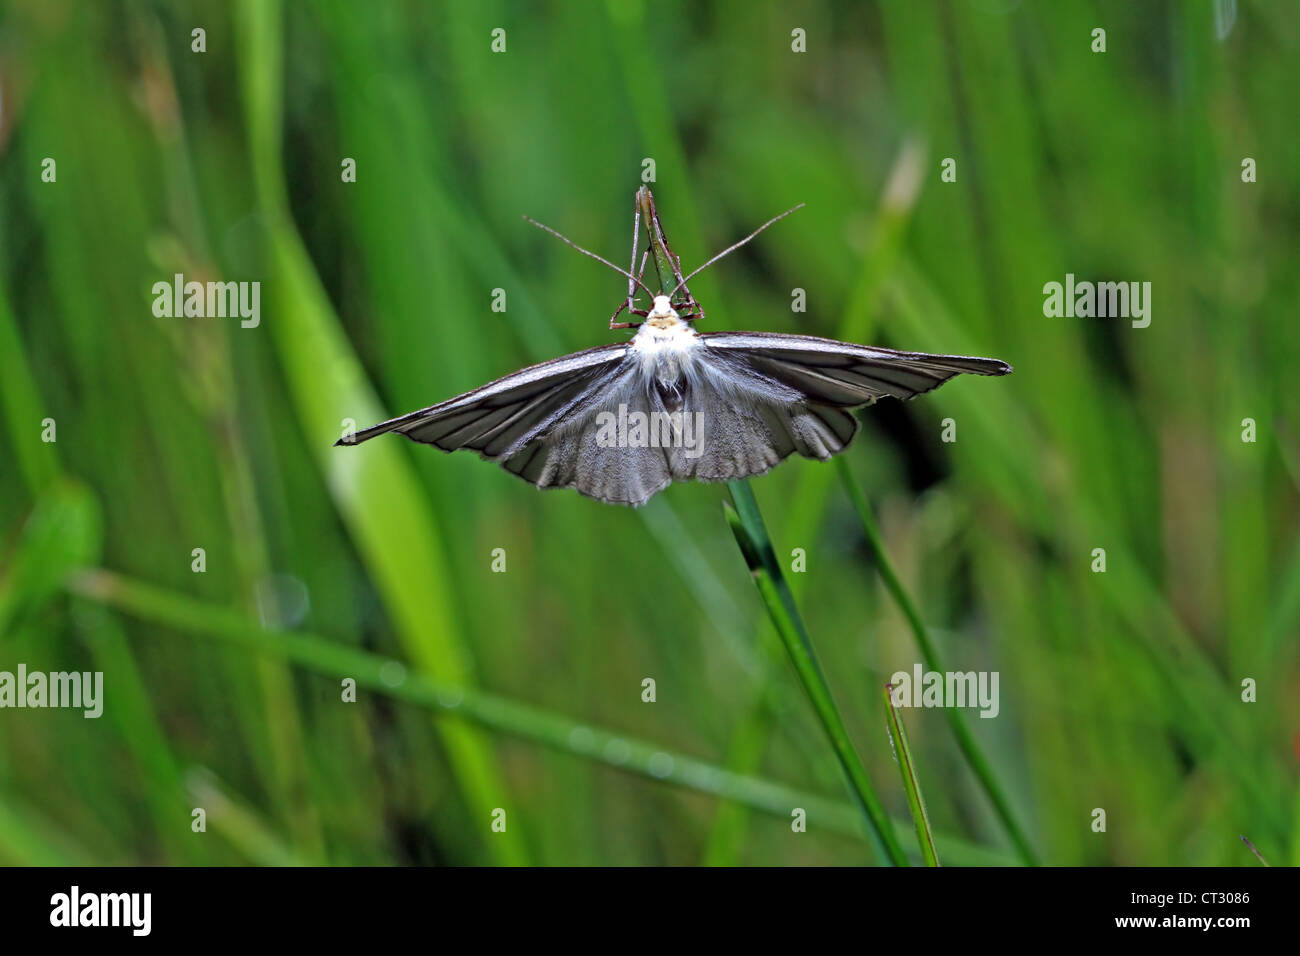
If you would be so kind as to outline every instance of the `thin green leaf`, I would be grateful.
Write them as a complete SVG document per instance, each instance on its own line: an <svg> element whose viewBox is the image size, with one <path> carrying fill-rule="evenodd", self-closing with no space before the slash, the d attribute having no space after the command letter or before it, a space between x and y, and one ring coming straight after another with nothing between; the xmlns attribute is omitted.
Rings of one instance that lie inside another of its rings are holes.
<svg viewBox="0 0 1300 956"><path fill-rule="evenodd" d="M907 593L889 559L868 502L844 458L834 460L843 484L859 516L867 543L886 589L905 617L928 669L945 673L946 668L915 604ZM949 707L942 709L964 758L987 795L996 813L1024 862L1029 865L1036 865L1038 861L1024 830L1016 818L1008 797L960 711Z"/></svg>
<svg viewBox="0 0 1300 956"><path fill-rule="evenodd" d="M940 865L928 816L916 771L915 763L900 716L892 698L893 686L887 682L884 686L884 705L890 737L908 798L909 806L925 865L936 867Z"/></svg>
<svg viewBox="0 0 1300 956"><path fill-rule="evenodd" d="M646 741L581 722L553 712L407 670L399 662L333 642L313 634L265 629L239 612L97 569L77 576L69 585L74 593L136 617L188 633L212 638L262 654L275 654L319 674L356 680L356 686L402 701L633 774L732 801L788 820L793 808L804 808L812 819L839 833L862 837L860 815L852 806L761 778L742 775ZM940 834L937 841L952 862L967 865L1007 865L1011 859L958 838Z"/></svg>
<svg viewBox="0 0 1300 956"><path fill-rule="evenodd" d="M724 513L769 614L841 766L850 792L861 810L881 862L908 865L892 826L849 739L847 731L816 657L808 636L778 564L755 499L746 481L733 481L728 484L736 508L724 505Z"/></svg>

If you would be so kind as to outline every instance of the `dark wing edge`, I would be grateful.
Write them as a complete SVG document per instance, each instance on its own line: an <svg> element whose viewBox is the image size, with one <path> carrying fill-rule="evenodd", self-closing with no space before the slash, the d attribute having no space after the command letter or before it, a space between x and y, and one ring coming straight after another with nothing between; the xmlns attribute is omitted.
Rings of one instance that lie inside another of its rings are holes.
<svg viewBox="0 0 1300 956"><path fill-rule="evenodd" d="M531 388L529 395L536 396L560 385L564 376L586 377L581 373L606 367L626 354L627 343L612 343L572 353L530 366L485 384L475 389L431 406L408 413L360 430L335 442L334 446L354 446L384 434L398 432L417 442L433 445L447 451L455 450L462 445L445 448L434 439L418 437L412 433L421 426L434 424L443 418L463 412L468 420L475 411L506 407L519 401L516 393ZM493 457L479 451L486 458Z"/></svg>
<svg viewBox="0 0 1300 956"><path fill-rule="evenodd" d="M886 396L907 400L931 391L961 373L1000 377L1013 371L1012 366L998 359L970 356L912 352L864 346L811 336L753 332L715 332L701 335L706 345L745 359L754 369L804 393L808 400L843 407L857 407L871 404L878 398Z"/></svg>

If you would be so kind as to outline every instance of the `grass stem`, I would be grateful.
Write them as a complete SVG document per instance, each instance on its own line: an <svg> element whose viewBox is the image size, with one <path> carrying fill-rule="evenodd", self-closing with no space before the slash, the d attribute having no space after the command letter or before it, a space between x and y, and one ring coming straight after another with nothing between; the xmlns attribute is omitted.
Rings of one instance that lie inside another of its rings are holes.
<svg viewBox="0 0 1300 956"><path fill-rule="evenodd" d="M359 688L616 769L734 802L787 820L793 807L801 807L832 831L862 837L859 813L850 805L758 777L739 774L650 742L577 721L564 715L440 679L404 667L399 662L311 634L268 629L239 612L103 570L88 570L71 577L67 588L75 595L170 629L210 638L257 653L277 655L322 676L354 679ZM949 861L961 865L1009 865L1011 857L941 833L937 839ZM5 833L0 825L0 848Z"/></svg>
<svg viewBox="0 0 1300 956"><path fill-rule="evenodd" d="M898 710L892 699L893 686L887 682L884 686L884 704L887 723L903 782L923 859L926 865L936 867L940 865L935 847L929 819L922 794L914 760Z"/></svg>
<svg viewBox="0 0 1300 956"><path fill-rule="evenodd" d="M842 457L835 460L843 483L859 516L864 534L886 589L907 620L927 668L932 671L946 672L937 648L926 627L916 606L903 586L885 551L882 539L865 495L854 478L847 462ZM998 817L1020 856L1027 865L1038 865L1038 860L1023 829L1016 818L1006 794L960 712L954 708L942 708L964 758L987 795Z"/></svg>
<svg viewBox="0 0 1300 956"><path fill-rule="evenodd" d="M769 614L841 766L851 795L861 810L880 859L887 864L908 865L884 809L851 742L790 591L779 566L757 503L747 481L728 482L734 508L724 504L725 514Z"/></svg>

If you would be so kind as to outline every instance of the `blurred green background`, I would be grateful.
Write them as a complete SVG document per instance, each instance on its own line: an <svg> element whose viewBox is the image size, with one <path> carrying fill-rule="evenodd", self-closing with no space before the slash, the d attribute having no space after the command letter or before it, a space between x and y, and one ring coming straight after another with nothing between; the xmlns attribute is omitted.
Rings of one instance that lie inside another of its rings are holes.
<svg viewBox="0 0 1300 956"><path fill-rule="evenodd" d="M1295 126L1300 10L1288 3L742 2L190 3L9 0L0 14L0 670L102 670L105 712L0 709L0 863L860 864L874 861L826 743L778 645L722 513L723 486L674 486L638 512L532 488L491 464L393 439L335 450L344 418L363 425L450 397L525 364L604 342L625 283L522 221L529 214L617 262L627 257L633 194L651 157L660 213L688 268L798 201L808 206L693 282L711 328L802 332L908 349L998 356L1017 370L998 381L966 377L914 402L869 408L847 458L879 521L887 552L951 669L1000 673L1000 716L963 714L1033 848L1018 850L935 709L902 712L944 863L1255 864L1242 833L1273 863L1300 863L1298 624L1300 617L1300 471L1295 400L1299 147ZM904 844L916 848L879 698L883 680L921 660L905 620L885 592L836 467L797 459L751 483L854 742ZM1152 283L1152 323L1043 317L1043 284L1076 277ZM188 279L260 280L262 320L153 317L151 285L180 272ZM792 833L792 808L808 810L807 833Z"/></svg>

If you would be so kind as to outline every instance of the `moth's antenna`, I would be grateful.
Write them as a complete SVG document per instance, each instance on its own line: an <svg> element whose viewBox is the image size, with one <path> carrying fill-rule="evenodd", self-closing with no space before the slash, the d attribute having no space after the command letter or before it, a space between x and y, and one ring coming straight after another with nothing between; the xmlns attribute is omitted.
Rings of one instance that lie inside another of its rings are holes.
<svg viewBox="0 0 1300 956"><path fill-rule="evenodd" d="M524 219L535 226L551 234L581 253L598 261L622 275L639 286L653 299L654 295L636 276L598 255L576 244L552 228L541 223L525 215Z"/></svg>
<svg viewBox="0 0 1300 956"><path fill-rule="evenodd" d="M715 255L680 281L673 290L673 294L685 285L687 281L697 275L705 269L747 243L764 230L773 224L805 206L805 203L801 203L776 216L756 229L747 236Z"/></svg>

